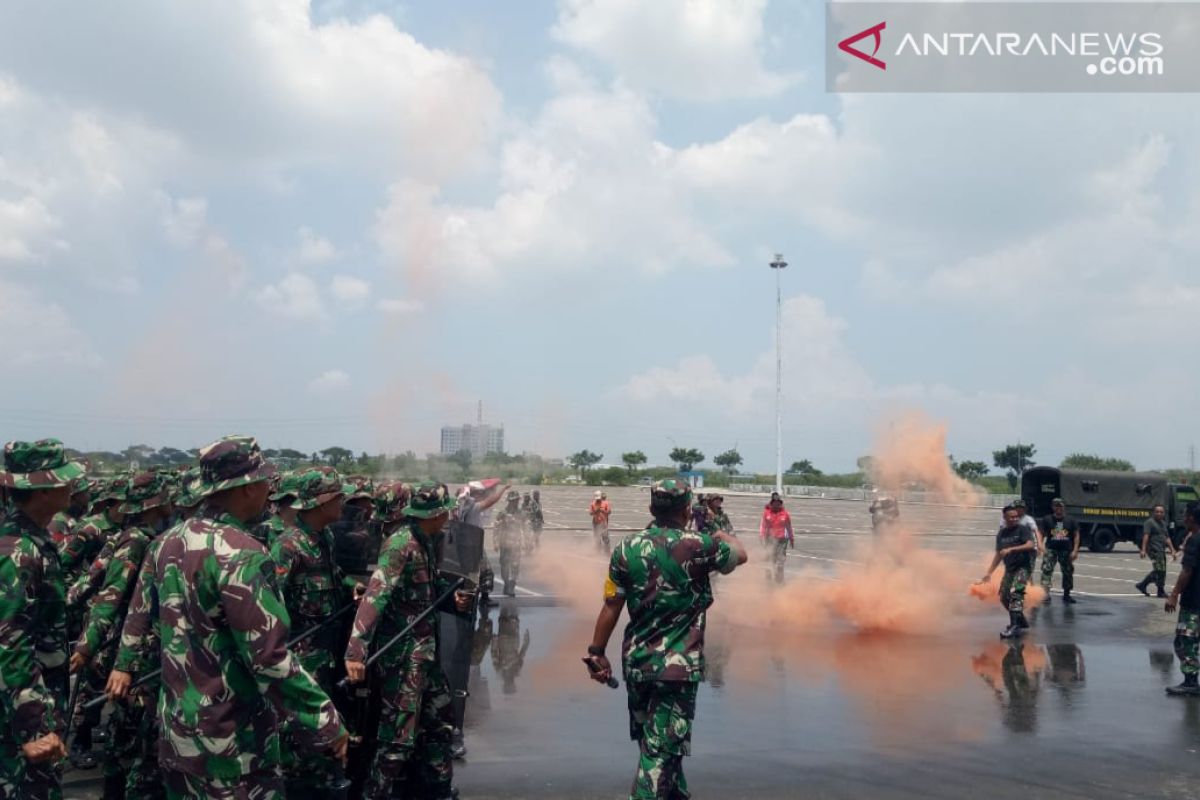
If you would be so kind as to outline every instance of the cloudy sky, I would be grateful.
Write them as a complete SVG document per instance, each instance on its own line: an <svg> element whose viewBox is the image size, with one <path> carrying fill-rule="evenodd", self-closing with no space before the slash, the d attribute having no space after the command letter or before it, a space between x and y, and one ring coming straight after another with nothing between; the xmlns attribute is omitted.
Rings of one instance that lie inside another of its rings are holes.
<svg viewBox="0 0 1200 800"><path fill-rule="evenodd" d="M189 448L231 431L256 433L266 446L426 452L437 447L439 425L472 420L480 398L488 421L505 423L509 450L561 455L586 446L611 460L636 447L662 463L673 441L713 454L737 444L751 467L774 467L773 251L785 253L785 460L808 458L826 470L851 469L887 416L915 407L946 423L955 456L980 459L1008 441L1034 441L1045 463L1077 450L1124 457L1145 468L1186 464L1200 375L1191 369L1200 291L1200 115L1192 95L827 95L821 3L706 0L406 3L359 0L119 0L97 5L45 0L0 6L0 338L5 344L0 432L6 438L57 435L80 449L117 448L136 442Z"/></svg>

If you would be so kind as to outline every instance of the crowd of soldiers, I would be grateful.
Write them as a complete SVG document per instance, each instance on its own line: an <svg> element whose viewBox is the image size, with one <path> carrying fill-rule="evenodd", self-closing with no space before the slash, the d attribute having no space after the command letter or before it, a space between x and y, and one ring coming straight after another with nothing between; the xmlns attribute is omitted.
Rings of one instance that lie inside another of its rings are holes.
<svg viewBox="0 0 1200 800"><path fill-rule="evenodd" d="M274 798L286 795L454 798L452 762L461 725L438 653L438 612L473 619L478 583L440 570L438 549L456 502L443 483L406 484L342 478L333 468L313 466L280 476L251 437L230 436L203 448L196 466L102 479L68 459L62 443L53 439L5 445L0 502L0 798L59 798L68 740L76 767L96 767L93 746L101 739L104 798ZM535 547L541 527L541 509L531 497L526 515ZM99 726L104 706L110 709L104 729Z"/></svg>

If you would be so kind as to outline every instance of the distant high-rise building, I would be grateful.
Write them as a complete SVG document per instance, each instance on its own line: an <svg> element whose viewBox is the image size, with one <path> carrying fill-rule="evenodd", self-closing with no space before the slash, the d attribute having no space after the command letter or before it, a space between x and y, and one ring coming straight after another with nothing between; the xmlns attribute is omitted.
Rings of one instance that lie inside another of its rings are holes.
<svg viewBox="0 0 1200 800"><path fill-rule="evenodd" d="M486 454L504 451L504 428L486 424L465 424L460 426L444 426L441 430L441 455L452 456L462 450L469 450L475 459L482 459Z"/></svg>

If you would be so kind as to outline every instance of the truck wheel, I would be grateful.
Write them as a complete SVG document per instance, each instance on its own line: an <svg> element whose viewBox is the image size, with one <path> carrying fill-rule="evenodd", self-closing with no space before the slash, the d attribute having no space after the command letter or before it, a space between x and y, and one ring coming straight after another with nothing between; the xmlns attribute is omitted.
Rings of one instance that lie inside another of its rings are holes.
<svg viewBox="0 0 1200 800"><path fill-rule="evenodd" d="M1107 553L1112 551L1116 542L1116 534L1111 528L1104 527L1093 530L1090 548L1093 552Z"/></svg>

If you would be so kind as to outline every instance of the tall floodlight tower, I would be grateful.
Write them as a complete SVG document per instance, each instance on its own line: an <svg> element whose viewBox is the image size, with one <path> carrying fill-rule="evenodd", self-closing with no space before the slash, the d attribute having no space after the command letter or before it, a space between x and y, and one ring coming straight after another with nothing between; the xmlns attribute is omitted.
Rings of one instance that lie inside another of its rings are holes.
<svg viewBox="0 0 1200 800"><path fill-rule="evenodd" d="M777 436L776 483L775 490L782 495L783 489L783 461L782 428L782 312L781 277L782 270L788 266L782 254L777 253L770 265L776 275L776 391L776 420Z"/></svg>

